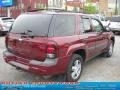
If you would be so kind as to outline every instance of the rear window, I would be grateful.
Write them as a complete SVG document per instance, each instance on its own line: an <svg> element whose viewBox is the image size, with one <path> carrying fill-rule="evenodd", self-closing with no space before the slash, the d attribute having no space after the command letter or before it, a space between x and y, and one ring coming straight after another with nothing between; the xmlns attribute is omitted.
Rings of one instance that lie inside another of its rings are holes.
<svg viewBox="0 0 120 90"><path fill-rule="evenodd" d="M10 32L15 33L27 33L27 31L31 31L31 33L35 36L47 36L48 35L48 31L52 16L53 15L41 14L22 14L24 15L20 15L15 21L12 27Z"/></svg>

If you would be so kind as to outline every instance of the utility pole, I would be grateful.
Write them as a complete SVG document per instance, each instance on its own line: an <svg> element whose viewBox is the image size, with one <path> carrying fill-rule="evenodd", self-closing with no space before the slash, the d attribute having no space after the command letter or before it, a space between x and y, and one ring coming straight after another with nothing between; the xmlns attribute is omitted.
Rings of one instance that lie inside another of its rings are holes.
<svg viewBox="0 0 120 90"><path fill-rule="evenodd" d="M67 0L65 0L65 9L67 12Z"/></svg>
<svg viewBox="0 0 120 90"><path fill-rule="evenodd" d="M7 16L10 17L10 7L7 7Z"/></svg>
<svg viewBox="0 0 120 90"><path fill-rule="evenodd" d="M24 11L23 8L24 10L23 5L23 0L21 0L20 3L21 9L21 13L24 13Z"/></svg>
<svg viewBox="0 0 120 90"><path fill-rule="evenodd" d="M116 0L115 3L115 15L119 14L118 13L118 1L120 0Z"/></svg>
<svg viewBox="0 0 120 90"><path fill-rule="evenodd" d="M118 13L120 16L120 0L118 0Z"/></svg>

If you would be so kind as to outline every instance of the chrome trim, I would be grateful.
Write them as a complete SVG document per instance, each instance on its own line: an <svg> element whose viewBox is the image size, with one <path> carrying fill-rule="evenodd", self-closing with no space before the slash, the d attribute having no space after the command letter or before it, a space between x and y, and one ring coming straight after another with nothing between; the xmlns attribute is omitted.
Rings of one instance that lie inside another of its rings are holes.
<svg viewBox="0 0 120 90"><path fill-rule="evenodd" d="M47 67L56 65L58 60L57 58L55 59L50 59L46 58L44 62L37 60L29 60L29 63L28 64L39 66L46 66ZM8 51L4 51L6 52L3 52L4 56L13 56L17 57L19 56L16 56ZM16 62L14 60L13 62L11 61L10 64L11 62L16 65L14 66L16 66L17 61L16 63L13 63L14 62ZM18 58L20 58L26 60L28 60L21 57ZM19 65L24 65L22 64L17 64L19 68ZM24 69L24 66L23 67Z"/></svg>
<svg viewBox="0 0 120 90"><path fill-rule="evenodd" d="M56 59L47 59L43 62L36 60L32 60L31 59L30 64L40 66L44 66L48 67L51 66L56 65L58 60Z"/></svg>
<svg viewBox="0 0 120 90"><path fill-rule="evenodd" d="M105 43L101 44L98 44L94 46L90 47L88 47L88 50L97 49L95 48L101 47L107 44Z"/></svg>
<svg viewBox="0 0 120 90"><path fill-rule="evenodd" d="M47 58L54 59L55 58L55 54L47 54Z"/></svg>
<svg viewBox="0 0 120 90"><path fill-rule="evenodd" d="M12 61L11 61L8 63L17 67L19 67L23 69L28 70L29 68L29 66L25 65Z"/></svg>

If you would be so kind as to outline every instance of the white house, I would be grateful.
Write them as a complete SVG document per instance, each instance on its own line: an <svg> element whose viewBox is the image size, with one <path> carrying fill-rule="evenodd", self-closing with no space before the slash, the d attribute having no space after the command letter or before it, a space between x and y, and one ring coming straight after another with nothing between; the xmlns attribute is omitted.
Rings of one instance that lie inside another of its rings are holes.
<svg viewBox="0 0 120 90"><path fill-rule="evenodd" d="M54 8L59 9L64 9L65 4L65 0L48 0L48 8L53 8L56 9Z"/></svg>

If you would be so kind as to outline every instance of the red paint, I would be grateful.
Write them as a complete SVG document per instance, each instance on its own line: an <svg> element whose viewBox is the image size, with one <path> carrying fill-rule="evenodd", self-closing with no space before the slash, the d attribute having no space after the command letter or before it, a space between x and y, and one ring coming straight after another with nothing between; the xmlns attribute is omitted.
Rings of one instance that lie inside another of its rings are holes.
<svg viewBox="0 0 120 90"><path fill-rule="evenodd" d="M81 23L77 22L81 20L79 18L74 20L76 20L76 21L75 35L71 36L57 37L43 37L27 38L23 39L22 43L19 39L21 38L21 36L20 34L16 34L10 33L6 36L6 46L10 48L10 51L4 52L4 58L7 63L8 63L11 61L13 61L30 67L29 68L27 71L28 71L44 75L52 75L65 73L69 64L71 57L74 53L75 51L80 50L84 50L86 55L85 56L85 61L89 60L99 54L103 52L109 45L110 39L109 37L114 37L112 33L106 31L99 34L97 32L93 32L85 34L84 34L79 30L80 24ZM32 60L35 60L43 62L45 61L47 54L47 53L54 54L55 54L57 59L57 63L54 65L50 66L46 66L34 65L30 64L31 59ZM84 16L81 14L77 14L73 13L72 15L75 15L76 18L79 16ZM58 13L61 15L71 15L70 13ZM57 12L56 14L58 14ZM10 53L12 54L9 54Z"/></svg>

